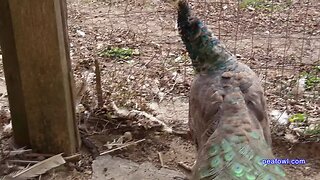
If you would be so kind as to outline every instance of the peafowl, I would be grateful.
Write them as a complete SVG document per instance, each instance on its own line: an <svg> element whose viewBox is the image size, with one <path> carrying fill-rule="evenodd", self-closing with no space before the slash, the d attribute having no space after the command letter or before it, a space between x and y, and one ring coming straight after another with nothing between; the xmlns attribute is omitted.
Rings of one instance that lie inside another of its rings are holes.
<svg viewBox="0 0 320 180"><path fill-rule="evenodd" d="M286 179L286 175L283 169L278 165L267 165L262 163L264 159L272 159L274 158L271 148L271 139L269 123L269 119L267 115L266 104L263 89L257 76L248 66L238 61L234 55L226 49L224 45L218 40L197 17L193 16L186 0L178 0L178 27L180 35L189 55L196 73L196 76L191 87L189 101L189 128L196 145L197 153L197 157L189 178L193 180L215 179L220 180L243 179L250 180L261 179L265 180L282 179Z"/></svg>

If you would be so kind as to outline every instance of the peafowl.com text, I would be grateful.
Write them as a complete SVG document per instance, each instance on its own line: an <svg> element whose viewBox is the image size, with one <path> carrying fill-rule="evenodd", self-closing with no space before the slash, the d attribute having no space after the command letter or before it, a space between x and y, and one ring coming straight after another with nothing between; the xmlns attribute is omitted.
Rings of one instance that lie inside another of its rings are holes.
<svg viewBox="0 0 320 180"><path fill-rule="evenodd" d="M270 165L274 164L287 165L299 165L306 164L306 160L302 159L263 159L262 162L263 164Z"/></svg>

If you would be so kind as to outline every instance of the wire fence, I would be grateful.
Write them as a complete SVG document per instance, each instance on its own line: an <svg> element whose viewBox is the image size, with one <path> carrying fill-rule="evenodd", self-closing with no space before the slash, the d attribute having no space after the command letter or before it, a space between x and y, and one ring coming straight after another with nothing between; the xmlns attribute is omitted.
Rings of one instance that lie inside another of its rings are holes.
<svg viewBox="0 0 320 180"><path fill-rule="evenodd" d="M193 76L193 70L179 36L176 23L176 10L169 0L115 0L101 1L87 1L85 10L70 8L69 22L71 26L72 41L75 45L71 47L73 59L81 60L75 63L75 69L88 68L92 64L94 59L98 59L102 68L103 90L106 107L113 102L129 108L150 110L150 102L160 103L165 100L188 95ZM260 77L264 86L268 103L271 110L285 111L291 116L299 113L314 122L319 121L320 103L319 93L320 89L320 1L314 0L222 0L190 1L194 13L202 19L205 23L227 46L241 61L249 65ZM83 1L73 1L69 6L79 7L76 3L83 3ZM88 35L82 37L79 31L85 31Z"/></svg>
<svg viewBox="0 0 320 180"><path fill-rule="evenodd" d="M176 21L177 17L176 10L170 0L68 0L68 15L70 46L70 51L76 82L81 82L84 77L88 79L88 88L77 108L80 132L86 137L102 134L99 138L95 137L94 141L100 149L106 149L101 145L115 142L114 135L123 135L127 132L131 132L136 138L149 136L143 130L155 127L151 119L159 119L171 127L181 127L187 130L188 110L188 96L194 73L192 66L178 32ZM289 128L298 132L304 132L319 140L320 126L320 0L189 0L195 14L201 18L213 33L219 37L226 45L229 50L237 56L238 60L247 64L257 73L263 85L270 112L277 111L277 119L285 113L291 121ZM152 133L151 141L138 146L134 153L130 151L121 153L132 158L137 156L139 160L150 161L150 156L154 160L159 158L159 152L168 151L166 165L176 166L175 161L185 161L194 162L193 158L189 156L191 144L180 139L171 144L173 138L165 136L162 141L158 133ZM9 116L8 103L5 88L3 68L0 68L0 101L2 105L0 109L0 118ZM94 69L96 60L98 60L101 72L103 107L98 107L96 88L95 73ZM113 116L115 110L114 103L119 107L124 107L135 112L144 112L145 119ZM300 150L295 153L299 155L306 154L314 159L316 148L307 148L303 143ZM281 143L278 147L283 147L283 154L287 155L289 145L291 154L293 145ZM303 174L310 174L310 163L308 159L309 166L301 168ZM172 150L171 146L181 146L184 151ZM0 142L2 149L8 148L7 144ZM91 162L83 166L91 167ZM0 49L0 62L3 55ZM306 149L310 149L310 153L305 153ZM292 168L295 172L297 167Z"/></svg>

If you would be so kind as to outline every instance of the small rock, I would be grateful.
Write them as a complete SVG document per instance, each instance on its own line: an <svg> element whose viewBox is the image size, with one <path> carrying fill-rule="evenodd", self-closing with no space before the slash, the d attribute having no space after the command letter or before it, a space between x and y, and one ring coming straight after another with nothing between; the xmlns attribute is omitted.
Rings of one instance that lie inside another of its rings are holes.
<svg viewBox="0 0 320 180"><path fill-rule="evenodd" d="M231 72L224 72L222 75L223 78L231 78L233 75L233 73Z"/></svg>
<svg viewBox="0 0 320 180"><path fill-rule="evenodd" d="M87 170L83 172L86 174L91 175L92 173L92 171L91 170Z"/></svg>
<svg viewBox="0 0 320 180"><path fill-rule="evenodd" d="M300 134L303 134L305 130L305 128L300 127L296 127L291 130L295 131Z"/></svg>
<svg viewBox="0 0 320 180"><path fill-rule="evenodd" d="M86 33L80 30L76 30L77 34L82 37L85 37L86 34L84 34Z"/></svg>
<svg viewBox="0 0 320 180"><path fill-rule="evenodd" d="M293 99L289 99L288 102L290 105L294 105L297 104L297 101Z"/></svg>
<svg viewBox="0 0 320 180"><path fill-rule="evenodd" d="M97 42L96 48L99 50L103 48L103 44L104 43L100 42L98 44Z"/></svg>
<svg viewBox="0 0 320 180"><path fill-rule="evenodd" d="M294 109L297 111L303 112L305 110L304 106L296 104L295 106L294 104Z"/></svg>
<svg viewBox="0 0 320 180"><path fill-rule="evenodd" d="M140 50L138 49L134 49L133 54L134 55L140 55Z"/></svg>
<svg viewBox="0 0 320 180"><path fill-rule="evenodd" d="M83 104L80 104L76 106L76 112L83 113L81 112L85 112L86 109L85 108Z"/></svg>
<svg viewBox="0 0 320 180"><path fill-rule="evenodd" d="M226 10L228 7L228 5L226 4L221 8L224 10Z"/></svg>
<svg viewBox="0 0 320 180"><path fill-rule="evenodd" d="M159 110L159 104L156 102L150 102L152 103L148 103L148 107L153 110L156 111L158 108Z"/></svg>
<svg viewBox="0 0 320 180"><path fill-rule="evenodd" d="M302 97L305 91L306 76L305 76L301 78L297 81L297 82L296 86L292 89L292 94L296 96L297 97Z"/></svg>
<svg viewBox="0 0 320 180"><path fill-rule="evenodd" d="M154 139L159 140L160 138L160 136L159 135L155 135L154 138Z"/></svg>
<svg viewBox="0 0 320 180"><path fill-rule="evenodd" d="M102 40L104 39L100 36L96 36L96 40Z"/></svg>
<svg viewBox="0 0 320 180"><path fill-rule="evenodd" d="M282 125L284 125L288 123L289 116L287 112L286 111L282 112L278 110L272 110L270 113L271 119Z"/></svg>
<svg viewBox="0 0 320 180"><path fill-rule="evenodd" d="M12 124L10 120L10 123L6 124L4 124L3 128L3 132L8 133L10 133L12 130Z"/></svg>
<svg viewBox="0 0 320 180"><path fill-rule="evenodd" d="M248 6L247 9L251 11L255 11L255 8L254 8L250 6Z"/></svg>
<svg viewBox="0 0 320 180"><path fill-rule="evenodd" d="M308 128L308 130L312 130L311 131L316 129L317 125L315 124L310 124Z"/></svg>
<svg viewBox="0 0 320 180"><path fill-rule="evenodd" d="M123 136L124 140L130 141L131 139L132 141L132 133L130 132L125 132Z"/></svg>
<svg viewBox="0 0 320 180"><path fill-rule="evenodd" d="M294 143L298 142L298 141L294 135L290 134L286 134L284 137L292 143Z"/></svg>
<svg viewBox="0 0 320 180"><path fill-rule="evenodd" d="M174 61L177 62L182 62L183 57L182 56L178 56L177 59L176 57Z"/></svg>

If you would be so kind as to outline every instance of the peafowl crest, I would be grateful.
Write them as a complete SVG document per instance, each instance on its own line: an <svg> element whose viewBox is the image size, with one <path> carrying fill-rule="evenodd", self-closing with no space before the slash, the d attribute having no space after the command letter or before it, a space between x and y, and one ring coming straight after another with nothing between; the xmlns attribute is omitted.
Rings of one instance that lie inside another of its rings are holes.
<svg viewBox="0 0 320 180"><path fill-rule="evenodd" d="M274 159L271 147L271 139L269 121L264 93L259 79L253 71L246 65L238 61L234 55L226 49L224 45L217 39L197 17L193 16L186 0L178 0L178 28L183 42L188 52L194 68L197 74L193 82L190 93L189 102L189 128L196 145L197 151L197 159L192 169L192 173L189 178L193 180L215 179L220 180L257 180L255 179L267 180L286 179L286 175L281 166L277 165L269 165L263 164L263 159Z"/></svg>

